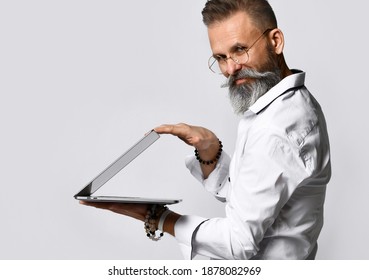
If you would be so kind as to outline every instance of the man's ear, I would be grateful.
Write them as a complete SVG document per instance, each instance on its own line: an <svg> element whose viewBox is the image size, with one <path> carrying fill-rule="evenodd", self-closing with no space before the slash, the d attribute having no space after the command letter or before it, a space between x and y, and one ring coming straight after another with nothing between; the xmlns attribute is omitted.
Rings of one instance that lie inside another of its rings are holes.
<svg viewBox="0 0 369 280"><path fill-rule="evenodd" d="M270 41L274 52L278 55L282 54L284 47L284 37L283 32L279 29L277 28L270 31L269 36Z"/></svg>

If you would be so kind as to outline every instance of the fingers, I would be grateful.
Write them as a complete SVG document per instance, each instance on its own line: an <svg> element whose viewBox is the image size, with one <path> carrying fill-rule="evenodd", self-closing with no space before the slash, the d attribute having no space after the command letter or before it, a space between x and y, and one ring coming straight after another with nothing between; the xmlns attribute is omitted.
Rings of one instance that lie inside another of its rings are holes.
<svg viewBox="0 0 369 280"><path fill-rule="evenodd" d="M178 137L187 144L193 146L197 149L202 150L207 150L210 146L218 143L218 139L214 133L207 129L202 127L194 126L189 125L184 123L174 124L165 124L155 128L154 130L158 133L163 134L170 134Z"/></svg>
<svg viewBox="0 0 369 280"><path fill-rule="evenodd" d="M83 201L79 201L80 204L93 207L103 209L109 209L111 208L113 203L103 202L95 202Z"/></svg>
<svg viewBox="0 0 369 280"><path fill-rule="evenodd" d="M182 123L180 123L175 125L171 124L164 124L158 127L154 128L155 131L160 134L171 134L179 137L183 137L190 129L190 126L186 124Z"/></svg>
<svg viewBox="0 0 369 280"><path fill-rule="evenodd" d="M88 206L90 206L101 209L109 210L116 213L131 217L136 219L143 220L144 220L147 210L150 206L147 204L142 204L124 203L120 203L98 202L94 202L80 201L80 204Z"/></svg>
<svg viewBox="0 0 369 280"><path fill-rule="evenodd" d="M179 137L181 140L190 145L193 145L191 139L193 136L194 132L192 127L188 125L183 123L180 123L175 125L171 124L165 124L155 128L154 129L157 133L162 134L171 134L171 135Z"/></svg>
<svg viewBox="0 0 369 280"><path fill-rule="evenodd" d="M160 134L171 134L171 132L173 129L173 125L170 125L164 124L159 126L155 128L154 127L154 131Z"/></svg>

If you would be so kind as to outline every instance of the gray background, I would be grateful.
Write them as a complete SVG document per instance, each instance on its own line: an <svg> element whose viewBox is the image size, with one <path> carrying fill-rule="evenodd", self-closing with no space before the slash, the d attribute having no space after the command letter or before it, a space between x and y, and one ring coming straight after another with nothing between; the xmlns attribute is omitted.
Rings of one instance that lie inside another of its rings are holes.
<svg viewBox="0 0 369 280"><path fill-rule="evenodd" d="M200 13L205 2L197 0L119 1L86 0L38 1L0 1L0 120L1 124L0 247L0 259L182 259L176 241L168 236L156 243L147 240L141 223L129 218L79 205L72 197L77 191L146 132L159 124L185 122L210 128L221 138L228 153L233 151L238 119L233 113L228 101L226 90L219 87L223 79L212 75L207 68L207 59L211 53ZM322 105L327 119L331 142L333 176L328 188L325 211L325 224L320 239L319 259L369 259L368 192L366 184L368 150L367 113L368 92L365 85L368 61L366 37L368 24L365 1L314 1L270 0L286 38L285 56L290 67L307 71L306 84ZM183 213L212 217L224 215L223 206L205 192L184 167L184 157L193 150L171 136L164 136L141 157L107 184L99 193L179 197L185 200L171 209Z"/></svg>

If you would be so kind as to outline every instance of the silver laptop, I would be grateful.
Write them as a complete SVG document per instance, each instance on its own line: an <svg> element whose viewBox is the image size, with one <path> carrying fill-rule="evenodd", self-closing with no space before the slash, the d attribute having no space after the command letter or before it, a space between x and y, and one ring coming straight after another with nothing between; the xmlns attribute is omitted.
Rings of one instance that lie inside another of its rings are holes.
<svg viewBox="0 0 369 280"><path fill-rule="evenodd" d="M156 198L134 197L106 196L93 196L92 194L95 192L114 176L144 151L160 137L155 131L151 131L151 132L147 134L140 140L104 170L95 178L90 182L79 192L74 196L75 199L80 200L98 202L107 202L130 203L162 204L173 204L177 203L181 201L181 199L164 199Z"/></svg>

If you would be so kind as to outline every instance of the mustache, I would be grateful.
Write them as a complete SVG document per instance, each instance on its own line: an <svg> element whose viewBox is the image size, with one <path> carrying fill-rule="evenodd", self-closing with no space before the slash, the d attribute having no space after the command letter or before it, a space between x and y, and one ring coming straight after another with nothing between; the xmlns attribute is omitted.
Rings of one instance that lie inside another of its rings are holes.
<svg viewBox="0 0 369 280"><path fill-rule="evenodd" d="M265 72L263 73L253 69L242 69L234 75L230 75L221 85L221 88L225 88L234 86L236 80L241 79L249 78L256 79L260 79L266 77L272 73L270 72Z"/></svg>

